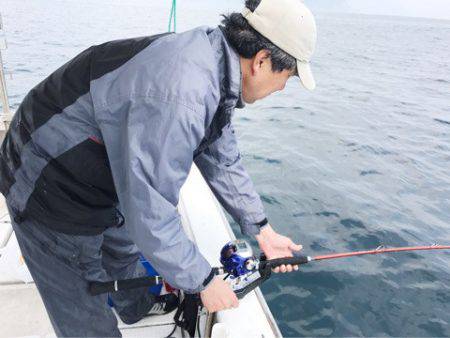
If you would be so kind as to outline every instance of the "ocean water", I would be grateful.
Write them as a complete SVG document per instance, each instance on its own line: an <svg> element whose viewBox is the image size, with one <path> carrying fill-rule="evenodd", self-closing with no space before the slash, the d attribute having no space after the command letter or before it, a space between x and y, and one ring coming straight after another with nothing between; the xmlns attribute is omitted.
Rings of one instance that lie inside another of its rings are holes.
<svg viewBox="0 0 450 338"><path fill-rule="evenodd" d="M305 254L314 255L332 252L375 248L381 245L392 246L450 243L450 21L374 16L317 13L319 35L317 52L312 65L318 88L313 92L306 92L296 80L290 80L285 90L236 112L234 119L244 161L264 202L269 219L275 229L303 245ZM288 337L307 336L450 336L450 252L431 252L372 256L309 264L296 273L275 275L261 287L284 336ZM15 109L28 90L69 59L88 46L109 40L150 34L166 31L170 6L169 1L118 0L114 1L60 0L1 0L0 4L9 46L4 55L10 101ZM179 1L178 32L202 25L218 25L219 14L241 8L240 1L197 1Z"/></svg>

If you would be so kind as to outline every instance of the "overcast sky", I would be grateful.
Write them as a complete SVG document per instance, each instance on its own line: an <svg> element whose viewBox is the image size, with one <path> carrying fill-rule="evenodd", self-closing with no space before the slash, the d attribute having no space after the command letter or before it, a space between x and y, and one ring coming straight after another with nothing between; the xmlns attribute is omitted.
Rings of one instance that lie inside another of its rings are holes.
<svg viewBox="0 0 450 338"><path fill-rule="evenodd" d="M354 11L363 12L367 11L376 14L387 14L411 16L428 17L445 18L450 19L450 0L347 0L350 6Z"/></svg>
<svg viewBox="0 0 450 338"><path fill-rule="evenodd" d="M450 19L450 0L305 0L312 9L327 11L325 10L362 13L370 14L391 15L411 16L439 18Z"/></svg>

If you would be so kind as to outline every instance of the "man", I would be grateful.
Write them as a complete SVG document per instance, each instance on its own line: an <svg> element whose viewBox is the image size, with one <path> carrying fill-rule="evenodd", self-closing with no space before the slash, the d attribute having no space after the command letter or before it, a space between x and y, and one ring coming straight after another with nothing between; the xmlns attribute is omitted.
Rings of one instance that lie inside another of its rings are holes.
<svg viewBox="0 0 450 338"><path fill-rule="evenodd" d="M132 278L146 273L138 261L139 250L170 284L189 293L200 293L203 304L211 312L238 306L238 301L228 284L214 275L209 264L183 231L176 208L180 190L194 161L223 206L240 225L243 233L255 236L262 251L270 258L290 256L301 247L275 231L268 222L259 197L242 165L231 121L234 110L284 88L286 82L291 76L298 75L305 88L314 89L314 81L308 64L315 46L316 32L313 16L300 0L247 0L245 12L228 15L217 29L201 27L179 34L169 34L110 42L87 49L56 71L30 91L19 108L1 148L0 171L0 191L6 197L19 245L58 336L120 336L116 320L103 295L94 297L88 294L88 282ZM179 301L175 295L154 297L142 289L112 294L115 308L124 323L134 323L149 314L160 314L173 310ZM282 266L274 271L286 272L298 267Z"/></svg>

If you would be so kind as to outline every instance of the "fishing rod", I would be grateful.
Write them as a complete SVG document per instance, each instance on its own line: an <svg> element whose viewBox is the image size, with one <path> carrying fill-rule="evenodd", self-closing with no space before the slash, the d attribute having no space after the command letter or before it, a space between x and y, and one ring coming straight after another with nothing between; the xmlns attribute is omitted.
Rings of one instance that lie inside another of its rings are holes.
<svg viewBox="0 0 450 338"><path fill-rule="evenodd" d="M259 259L254 256L250 244L244 240L235 240L226 244L222 249L220 255L220 261L224 266L213 268L215 275L221 275L226 274L224 279L229 281L233 290L240 299L261 284L271 276L272 269L284 265L303 265L315 261L339 259L358 256L391 253L420 251L443 250L450 250L450 245L411 246L407 247L388 248L381 246L375 249L362 251L338 253L314 256L305 256L294 253L294 257L288 257L272 259L268 260L264 254L260 255ZM89 290L92 295L98 295L104 293L150 286L160 285L164 283L163 277L157 276L147 276L138 278L105 282L91 282L89 286Z"/></svg>
<svg viewBox="0 0 450 338"><path fill-rule="evenodd" d="M378 248L371 250L351 252L331 254L324 255L312 257L310 261L316 261L334 259L351 257L356 256L360 256L364 255L388 253L405 252L418 251L441 250L446 250L450 249L450 246L434 244L433 245L427 246L400 247L396 248L387 248L383 246L379 246Z"/></svg>
<svg viewBox="0 0 450 338"><path fill-rule="evenodd" d="M248 243L241 240L236 240L225 245L221 252L221 262L223 265L224 272L230 274L230 283L234 292L241 298L261 284L271 276L272 269L282 265L304 265L316 261L340 259L344 258L367 255L402 252L441 250L450 250L450 245L443 245L417 246L390 248L386 248L382 246L372 250L338 253L314 256L306 256L295 253L293 257L286 257L267 260L265 255L261 254L259 260L254 256Z"/></svg>
<svg viewBox="0 0 450 338"><path fill-rule="evenodd" d="M303 265L314 261L331 260L358 256L390 253L437 250L450 250L450 245L441 245L389 248L382 246L372 250L338 253L314 256L306 256L295 253L293 257L269 259L263 254L258 258L254 255L251 246L244 240L235 240L225 244L220 253L220 261L223 266L213 268L214 274L219 275L226 274L224 280L228 281L236 296L240 299L270 278L273 269L282 265ZM199 294L184 294L184 299L179 305L174 317L175 325L170 337L178 325L189 333L190 337L194 337L199 322L198 317L199 312L203 307ZM91 282L88 289L92 295L144 287L159 285L165 283L160 276L148 276L139 278L106 282Z"/></svg>

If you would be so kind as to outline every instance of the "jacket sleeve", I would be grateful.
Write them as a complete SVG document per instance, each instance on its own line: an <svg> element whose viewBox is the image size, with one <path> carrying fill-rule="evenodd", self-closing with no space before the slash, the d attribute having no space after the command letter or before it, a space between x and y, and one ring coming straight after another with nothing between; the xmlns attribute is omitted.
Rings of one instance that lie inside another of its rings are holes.
<svg viewBox="0 0 450 338"><path fill-rule="evenodd" d="M242 163L241 156L237 146L237 142L232 124L228 123L222 130L222 136L196 157L195 162L204 176L213 192L220 202L241 228L241 232L246 235L254 235L259 234L260 228L267 224L267 220L260 197L255 190L252 182Z"/></svg>
<svg viewBox="0 0 450 338"><path fill-rule="evenodd" d="M157 97L145 97L119 104L104 111L97 119L108 154L121 210L125 218L125 225L130 236L144 255L168 283L189 293L202 291L211 279L212 273L211 266L199 251L197 246L188 238L182 226L179 214L176 209L180 189L186 178L192 164L193 151L204 133L204 123L200 113L176 102L166 102Z"/></svg>

